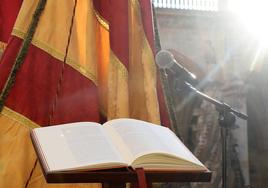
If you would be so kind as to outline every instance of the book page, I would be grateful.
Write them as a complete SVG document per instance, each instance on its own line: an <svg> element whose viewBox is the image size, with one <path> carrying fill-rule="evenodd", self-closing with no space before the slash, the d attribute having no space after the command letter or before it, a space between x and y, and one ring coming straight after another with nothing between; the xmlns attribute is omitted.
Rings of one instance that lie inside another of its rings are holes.
<svg viewBox="0 0 268 188"><path fill-rule="evenodd" d="M133 157L132 160L133 160L143 155L151 153L167 153L203 166L202 164L184 145L171 130L162 126L157 125L147 122L138 120L130 119L117 119L108 122L104 125L111 126L118 133L125 144L129 149Z"/></svg>
<svg viewBox="0 0 268 188"><path fill-rule="evenodd" d="M35 134L36 134L41 147L44 154L50 170L60 170L80 168L86 166L98 164L117 163L124 163L119 153L111 142L107 139L107 135L105 131L102 126L96 123L80 122L76 123L40 128L34 129Z"/></svg>
<svg viewBox="0 0 268 188"><path fill-rule="evenodd" d="M109 138L114 144L114 145L116 148L120 153L120 154L126 163L127 163L130 167L132 162L135 157L133 155L130 151L130 150L122 138L118 133L113 127L114 126L103 126L108 133L109 137ZM106 124L108 124L107 122Z"/></svg>

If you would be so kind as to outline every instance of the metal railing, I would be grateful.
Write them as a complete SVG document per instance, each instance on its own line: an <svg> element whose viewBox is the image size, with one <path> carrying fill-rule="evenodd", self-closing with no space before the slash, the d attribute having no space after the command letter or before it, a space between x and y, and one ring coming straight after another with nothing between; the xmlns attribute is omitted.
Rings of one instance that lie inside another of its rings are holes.
<svg viewBox="0 0 268 188"><path fill-rule="evenodd" d="M191 10L208 11L218 11L218 0L153 0L153 3L156 8L160 8L177 9Z"/></svg>

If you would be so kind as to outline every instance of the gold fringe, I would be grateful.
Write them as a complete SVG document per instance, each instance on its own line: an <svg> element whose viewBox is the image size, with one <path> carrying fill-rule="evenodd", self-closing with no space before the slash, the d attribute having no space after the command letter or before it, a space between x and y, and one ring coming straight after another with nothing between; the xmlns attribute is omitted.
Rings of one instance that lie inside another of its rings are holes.
<svg viewBox="0 0 268 188"><path fill-rule="evenodd" d="M59 52L48 45L34 38L33 37L32 44L43 50L55 58L61 61L63 61L64 58L64 54ZM97 79L95 75L91 72L85 69L81 66L77 64L74 60L68 57L67 58L66 63L68 64L83 75L92 81L93 81L94 84L97 85ZM16 36L20 38L24 39L24 38L26 34L18 29L19 28L13 28L12 35Z"/></svg>
<svg viewBox="0 0 268 188"><path fill-rule="evenodd" d="M7 116L9 118L20 123L21 124L22 124L32 129L35 128L37 128L41 126L37 124L32 121L26 117L14 111L7 107L4 107L1 113L1 115Z"/></svg>

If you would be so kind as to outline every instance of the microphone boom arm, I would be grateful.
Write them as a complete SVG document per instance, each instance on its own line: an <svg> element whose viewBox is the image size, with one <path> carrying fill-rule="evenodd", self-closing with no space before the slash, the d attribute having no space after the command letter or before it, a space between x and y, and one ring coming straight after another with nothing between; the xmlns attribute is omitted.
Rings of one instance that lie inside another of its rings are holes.
<svg viewBox="0 0 268 188"><path fill-rule="evenodd" d="M189 83L187 82L185 82L186 87L190 90L192 91L200 97L205 100L215 105L217 110L220 112L231 112L235 114L238 117L247 121L248 117L247 115L232 108L227 104L219 101L205 94L194 87Z"/></svg>

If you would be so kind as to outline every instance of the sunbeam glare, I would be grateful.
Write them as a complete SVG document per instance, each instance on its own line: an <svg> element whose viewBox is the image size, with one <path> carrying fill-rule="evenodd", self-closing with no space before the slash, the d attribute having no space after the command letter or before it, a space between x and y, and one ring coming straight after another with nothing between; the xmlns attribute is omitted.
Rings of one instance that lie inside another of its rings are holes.
<svg viewBox="0 0 268 188"><path fill-rule="evenodd" d="M238 17L242 22L245 27L250 34L259 41L262 46L267 46L268 42L268 25L267 23L268 13L267 9L268 5L268 1L266 0L231 0L233 1L229 1L228 6L229 10L231 11L238 16Z"/></svg>

